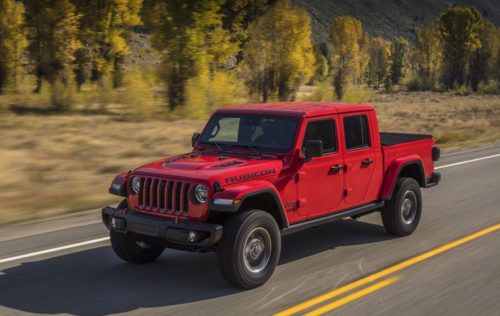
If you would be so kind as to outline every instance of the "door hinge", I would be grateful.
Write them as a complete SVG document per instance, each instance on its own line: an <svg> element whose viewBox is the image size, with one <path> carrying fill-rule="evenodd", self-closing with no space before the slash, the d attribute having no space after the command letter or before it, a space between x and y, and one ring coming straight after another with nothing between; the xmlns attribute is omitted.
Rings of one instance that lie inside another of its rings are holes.
<svg viewBox="0 0 500 316"><path fill-rule="evenodd" d="M306 203L306 199L299 199L296 204L297 208L301 208L305 207Z"/></svg>
<svg viewBox="0 0 500 316"><path fill-rule="evenodd" d="M350 195L351 195L352 191L352 188L348 188L344 190L344 197L346 197Z"/></svg>
<svg viewBox="0 0 500 316"><path fill-rule="evenodd" d="M304 179L306 175L306 173L302 171L301 171L297 172L297 173L295 177L295 181L298 182L299 182L299 181Z"/></svg>

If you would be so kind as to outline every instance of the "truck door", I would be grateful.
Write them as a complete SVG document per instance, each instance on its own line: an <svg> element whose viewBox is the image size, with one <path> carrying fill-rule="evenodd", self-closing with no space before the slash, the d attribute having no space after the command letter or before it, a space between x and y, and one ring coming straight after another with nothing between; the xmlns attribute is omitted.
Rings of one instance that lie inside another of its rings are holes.
<svg viewBox="0 0 500 316"><path fill-rule="evenodd" d="M376 155L374 143L370 138L369 119L368 113L363 113L345 114L340 116L344 132L344 145L345 151L344 155L345 171L344 175L345 181L345 206L349 207L362 204L372 201L367 201L370 190L369 189L373 181L375 168L382 163L380 155Z"/></svg>
<svg viewBox="0 0 500 316"><path fill-rule="evenodd" d="M337 210L343 199L344 178L343 177L343 156L338 146L339 142L337 127L337 116L330 116L332 117L317 119L310 119L307 124L303 141L310 140L321 140L323 143L323 155L319 157L315 157L311 161L303 163L297 175L299 177L298 184L299 211L300 215L307 218L320 216L331 212Z"/></svg>

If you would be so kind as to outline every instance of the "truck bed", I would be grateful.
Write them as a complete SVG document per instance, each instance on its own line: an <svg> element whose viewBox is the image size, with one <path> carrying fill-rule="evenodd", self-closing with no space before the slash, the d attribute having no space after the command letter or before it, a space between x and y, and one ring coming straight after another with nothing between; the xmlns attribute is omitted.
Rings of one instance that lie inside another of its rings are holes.
<svg viewBox="0 0 500 316"><path fill-rule="evenodd" d="M391 163L402 157L412 157L416 160L421 161L424 171L424 176L427 178L431 176L434 169L434 165L432 159L432 153L434 142L431 135L400 133L380 133L384 163L384 175Z"/></svg>
<svg viewBox="0 0 500 316"><path fill-rule="evenodd" d="M385 146L391 146L404 143L416 141L426 139L432 139L432 135L422 134L399 133L383 132L380 133L381 144Z"/></svg>

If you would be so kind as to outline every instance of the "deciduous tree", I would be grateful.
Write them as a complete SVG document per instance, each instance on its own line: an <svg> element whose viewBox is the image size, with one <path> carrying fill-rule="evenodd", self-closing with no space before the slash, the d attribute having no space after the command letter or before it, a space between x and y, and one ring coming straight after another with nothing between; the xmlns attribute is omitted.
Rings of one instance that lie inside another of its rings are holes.
<svg viewBox="0 0 500 316"><path fill-rule="evenodd" d="M249 29L249 37L243 52L242 72L250 92L260 95L261 100L265 102L272 96L276 96L280 100L292 100L300 84L310 79L314 72L314 55L311 40L310 16L305 11L295 8L287 0L279 3L251 25Z"/></svg>
<svg viewBox="0 0 500 316"><path fill-rule="evenodd" d="M371 39L369 49L368 79L369 85L379 88L381 84L386 83L387 80L390 80L389 76L390 72L391 50L391 45L389 41L381 37L378 37Z"/></svg>
<svg viewBox="0 0 500 316"><path fill-rule="evenodd" d="M202 1L162 0L148 6L151 11L147 12L147 25L153 35L153 46L163 54L162 63L162 75L168 87L168 97L170 109L174 109L185 102L185 89L187 81L201 73L207 68L213 73L224 66L229 56L237 55L237 46L233 44L227 31L222 28L222 16L220 12L223 0Z"/></svg>
<svg viewBox="0 0 500 316"><path fill-rule="evenodd" d="M404 77L408 60L409 48L409 44L407 40L401 37L397 37L392 41L391 54L391 82L394 84L399 84Z"/></svg>
<svg viewBox="0 0 500 316"><path fill-rule="evenodd" d="M105 1L75 1L78 11L82 16L79 38L82 43L82 47L77 51L77 61L76 78L79 86L89 79L93 81L101 81L103 77L111 77L113 80L113 87L120 87L123 76L123 63L126 57L129 53L129 48L127 40L130 36L131 28L142 24L140 13L142 6L142 0L107 0Z"/></svg>
<svg viewBox="0 0 500 316"><path fill-rule="evenodd" d="M364 50L366 46L364 42L366 41L367 35L363 30L361 21L349 16L341 16L334 19L330 34L330 38L333 48L333 64L334 72L333 85L338 98L342 100L348 84L360 78L365 58L365 54Z"/></svg>
<svg viewBox="0 0 500 316"><path fill-rule="evenodd" d="M469 64L469 75L471 87L473 91L477 91L480 82L487 82L495 76L495 61L499 48L499 40L496 27L489 21L483 20L478 28L478 32L480 44L480 48L476 49L472 54Z"/></svg>
<svg viewBox="0 0 500 316"><path fill-rule="evenodd" d="M222 5L221 9L223 16L223 25L224 29L228 30L233 41L239 45L239 47L243 47L248 38L248 28L250 24L265 13L277 0L228 0Z"/></svg>
<svg viewBox="0 0 500 316"><path fill-rule="evenodd" d="M24 7L22 3L14 0L0 0L0 94L2 94L5 88L10 85L11 87L15 88L17 83L17 77L20 67L23 53L27 45L26 34L24 26Z"/></svg>
<svg viewBox="0 0 500 316"><path fill-rule="evenodd" d="M423 82L426 82L427 89L435 85L439 77L442 59L442 42L438 27L436 24L428 24L417 31L415 43L416 48L415 55L417 63L417 74Z"/></svg>
<svg viewBox="0 0 500 316"><path fill-rule="evenodd" d="M314 63L315 73L313 79L319 81L324 81L328 78L330 70L331 65L329 55L329 46L327 43L313 44L313 48L315 64Z"/></svg>
<svg viewBox="0 0 500 316"><path fill-rule="evenodd" d="M75 52L81 46L78 37L80 15L76 11L75 6L68 0L30 0L26 2L27 6L27 20L29 28L29 35L30 39L29 52L35 67L35 73L38 78L36 91L40 90L43 78L46 80L54 87L68 88L74 70ZM59 103L58 95L61 91L53 90L54 109L60 110L70 105L68 103Z"/></svg>
<svg viewBox="0 0 500 316"><path fill-rule="evenodd" d="M443 40L443 80L445 85L449 88L453 88L457 86L461 86L465 84L470 57L474 51L481 47L481 42L479 36L479 28L481 24L481 16L477 9L470 7L455 6L448 9L440 16L439 23L439 28L441 36Z"/></svg>

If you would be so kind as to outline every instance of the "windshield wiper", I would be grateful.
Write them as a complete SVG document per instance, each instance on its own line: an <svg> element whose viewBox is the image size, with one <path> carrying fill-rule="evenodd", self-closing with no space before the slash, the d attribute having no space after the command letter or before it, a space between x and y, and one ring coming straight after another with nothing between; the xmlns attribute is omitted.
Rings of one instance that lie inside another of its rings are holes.
<svg viewBox="0 0 500 316"><path fill-rule="evenodd" d="M243 147L247 148L251 150L256 154L258 155L262 155L262 154L257 148L259 147L255 147L251 145L241 145L241 147Z"/></svg>
<svg viewBox="0 0 500 316"><path fill-rule="evenodd" d="M201 144L208 145L212 145L212 146L217 148L217 150L215 151L217 154L221 154L228 153L227 149L228 145L219 143L217 142L209 141L211 142L206 142ZM205 151L210 151L214 149L206 147L202 149Z"/></svg>
<svg viewBox="0 0 500 316"><path fill-rule="evenodd" d="M246 144L234 144L236 145L232 145L232 147L240 147L249 149L255 154L262 157L272 157L272 155L265 154L260 152L258 149L259 147Z"/></svg>
<svg viewBox="0 0 500 316"><path fill-rule="evenodd" d="M209 142L209 144L212 144L216 146L219 152L224 152L224 150L222 146L217 142Z"/></svg>

